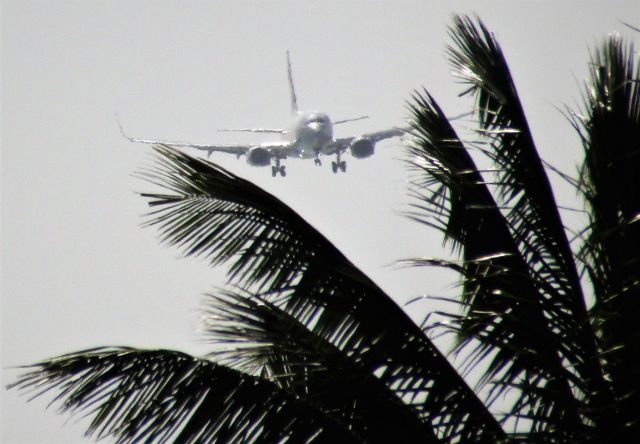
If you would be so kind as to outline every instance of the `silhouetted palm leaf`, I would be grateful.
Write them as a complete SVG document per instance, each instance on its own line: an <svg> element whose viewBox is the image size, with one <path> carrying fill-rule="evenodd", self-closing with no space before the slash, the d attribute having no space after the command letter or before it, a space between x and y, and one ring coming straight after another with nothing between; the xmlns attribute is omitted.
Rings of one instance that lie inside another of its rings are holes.
<svg viewBox="0 0 640 444"><path fill-rule="evenodd" d="M466 92L476 96L480 135L487 141L476 147L494 162L496 180L489 185L431 96L416 94L412 105L413 123L416 140L410 150L412 166L423 176L415 182L415 195L420 201L411 217L441 230L456 250L462 252L462 262L419 258L409 263L443 266L456 270L463 276L462 315L452 315L460 340L457 351L466 350L469 368L488 358L489 366L480 382L491 380L494 386L489 399L515 386L520 393L508 416L531 419L536 439L569 441L604 438L607 430L621 430L633 421L621 421L616 412L618 408L602 365L599 344L588 315L574 260L542 162L538 155L513 83L499 45L481 22L475 23L467 17L456 17L450 32L457 46L449 48L452 63L462 81L470 86ZM617 119L615 112L608 116L627 128L619 132L616 125L603 126L617 135L608 134L602 140L615 143L617 137L626 138L629 153L637 153L640 145L637 127L638 104L637 77L630 52L623 57L620 50L607 49L595 64L599 70L614 70L616 74L607 74L609 82L591 88L608 94L625 84L624 92L619 91L618 111L628 119ZM627 259L638 264L637 239L631 236ZM607 179L620 186L626 179L606 171ZM627 283L634 287L639 276L638 269L632 269ZM628 212L626 222L631 221L638 213L637 203L634 212ZM638 160L627 165L629 173L638 169ZM598 162L612 155L594 154ZM609 101L598 99L599 110ZM637 183L628 183L636 196ZM621 336L617 344L625 342Z"/></svg>
<svg viewBox="0 0 640 444"><path fill-rule="evenodd" d="M62 411L78 412L85 411L94 415L87 433L97 438L114 437L118 443L143 442L178 442L191 443L214 442L278 442L284 438L294 442L361 442L349 431L294 395L288 394L270 382L220 366L208 360L198 359L180 352L164 350L142 350L118 347L94 349L62 356L36 364L12 386L24 389L31 389L38 395L54 388L58 390L55 400L60 402Z"/></svg>
<svg viewBox="0 0 640 444"><path fill-rule="evenodd" d="M437 436L467 439L490 436L494 439L503 435L502 429L446 359L402 310L374 283L337 250L328 240L287 206L258 187L205 160L192 157L167 147L160 146L155 148L160 157L155 170L147 171L145 177L160 185L165 184L176 194L167 195L159 194L147 195L156 209L148 224L158 225L166 241L183 246L189 254L206 254L215 263L232 259L230 278L232 283L256 291L261 290L266 297L312 332L342 350L359 356L366 368L419 413L421 420L431 424Z"/></svg>
<svg viewBox="0 0 640 444"><path fill-rule="evenodd" d="M462 80L470 85L469 91L476 96L480 126L479 131L488 139L491 157L498 170L497 194L499 205L503 208L513 237L523 258L536 281L547 284L546 288L541 288L541 302L546 300L544 311L549 320L549 331L556 331L567 345L566 350L558 349L559 357L568 361L581 380L603 385L594 342L579 278L569 244L548 179L536 149L510 73L500 47L482 23L476 27L469 18L457 18L450 33L459 48L450 50L452 62Z"/></svg>
<svg viewBox="0 0 640 444"><path fill-rule="evenodd" d="M478 131L487 138L489 148L488 153L497 166L498 180L496 185L499 204L504 210L513 237L523 257L539 280L549 282L554 288L546 297L554 297L555 312L551 312L560 327L564 325L578 328L577 333L582 333L586 316L585 304L572 255L548 179L537 151L505 59L498 44L481 22L477 26L468 18L457 18L450 32L458 48L450 48L451 60L460 78L471 87L468 91L476 96L480 127ZM592 344L580 351L583 355L594 351ZM590 335L576 334L580 338L577 343ZM574 364L576 359L566 356Z"/></svg>
<svg viewBox="0 0 640 444"><path fill-rule="evenodd" d="M340 338L334 338L336 345L319 336L271 303L255 295L226 292L218 296L210 296L207 301L206 331L212 340L227 349L211 354L215 359L267 377L276 384L313 404L367 442L441 442L435 438L431 428L420 419L418 412L407 405L374 374L375 370L367 367L356 350L345 349Z"/></svg>
<svg viewBox="0 0 640 444"><path fill-rule="evenodd" d="M603 348L603 357L607 373L612 382L618 406L616 414L622 423L628 425L615 440L623 442L640 433L638 414L633 413L640 401L640 331L637 326L640 314L640 178L638 173L640 165L640 65L634 58L634 47L626 44L614 34L596 53L591 65L591 78L586 89L584 118L574 114L573 123L581 136L585 152L580 188L589 207L590 219L586 237L580 255L587 268L593 286L596 302L592 311Z"/></svg>
<svg viewBox="0 0 640 444"><path fill-rule="evenodd" d="M544 429L555 428L563 422L563 433L569 433L568 423L572 420L578 429L578 404L570 392L568 381L574 382L573 375L564 369L557 353L558 348L571 347L549 331L544 301L539 295L547 285L529 272L529 266L521 255L509 229L509 223L494 200L488 187L467 150L432 97L416 94L412 107L415 141L409 148L413 168L421 174L416 183L415 195L425 204L415 204L416 212L411 216L420 221L433 221L433 225L440 228L455 248L462 250L463 262L416 260L410 263L444 266L459 272L464 277L462 294L463 314L451 316L459 339L458 349L471 348L467 367L472 368L485 358L490 358L489 366L480 383L492 382L496 385L489 395L489 403L512 387L527 384L516 403L521 409L513 409L512 414L535 419L536 427ZM564 381L565 386L541 391L551 380Z"/></svg>

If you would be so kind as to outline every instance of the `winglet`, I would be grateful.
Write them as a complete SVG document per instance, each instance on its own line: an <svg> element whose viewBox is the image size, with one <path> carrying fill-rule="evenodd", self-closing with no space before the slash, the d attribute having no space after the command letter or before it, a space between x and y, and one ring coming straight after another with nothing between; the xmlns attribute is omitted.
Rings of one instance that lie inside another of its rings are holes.
<svg viewBox="0 0 640 444"><path fill-rule="evenodd" d="M287 63L288 77L290 92L291 108L292 114L296 114L298 111L297 99L294 87L293 80L292 70L291 66L289 50L285 53L287 54Z"/></svg>
<svg viewBox="0 0 640 444"><path fill-rule="evenodd" d="M123 137L129 141L134 143L153 144L164 145L162 144L173 145L180 145L176 143L170 143L161 141L153 140L149 140L132 137L126 134L117 114L116 115L116 121L118 125L120 132Z"/></svg>
<svg viewBox="0 0 640 444"><path fill-rule="evenodd" d="M118 125L121 135L128 140L132 142L135 142L138 141L133 138L128 136L125 132L122 125L120 120L118 114L116 114L116 121Z"/></svg>

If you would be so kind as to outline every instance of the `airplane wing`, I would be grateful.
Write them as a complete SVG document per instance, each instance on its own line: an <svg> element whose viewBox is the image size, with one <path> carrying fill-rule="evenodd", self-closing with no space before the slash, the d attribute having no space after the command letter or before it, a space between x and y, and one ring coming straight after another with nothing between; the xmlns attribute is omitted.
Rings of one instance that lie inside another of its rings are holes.
<svg viewBox="0 0 640 444"><path fill-rule="evenodd" d="M360 140L365 139L370 141L374 144L382 140L394 137L398 137L407 134L411 131L411 127L395 127L390 129L376 132L368 133L355 137L340 138L333 140L335 141L324 149L322 154L333 154L346 151L353 143L356 139Z"/></svg>
<svg viewBox="0 0 640 444"><path fill-rule="evenodd" d="M221 152L229 154L233 154L239 157L248 153L255 149L260 149L268 152L270 156L276 157L280 159L283 159L296 153L295 148L290 142L279 142L256 144L240 144L222 145L200 144L181 142L173 142L157 140L133 138L128 136L123 132L124 137L132 142L148 144L157 144L164 145L176 148L189 148L206 151L208 157L214 152Z"/></svg>
<svg viewBox="0 0 640 444"><path fill-rule="evenodd" d="M131 138L127 138L132 142L164 145L176 148L191 148L206 151L208 157L213 152L222 152L230 154L234 154L239 157L239 156L244 155L254 147L251 145L218 145L198 144L179 142L171 142L154 140Z"/></svg>

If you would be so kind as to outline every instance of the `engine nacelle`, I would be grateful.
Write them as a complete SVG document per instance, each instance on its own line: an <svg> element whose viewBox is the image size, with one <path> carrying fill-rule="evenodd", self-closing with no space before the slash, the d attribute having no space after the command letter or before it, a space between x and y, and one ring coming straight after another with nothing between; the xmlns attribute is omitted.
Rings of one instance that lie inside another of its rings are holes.
<svg viewBox="0 0 640 444"><path fill-rule="evenodd" d="M375 145L373 141L366 137L358 137L353 141L349 147L352 156L356 158L365 158L370 156L374 154L374 147Z"/></svg>
<svg viewBox="0 0 640 444"><path fill-rule="evenodd" d="M260 147L254 147L247 152L247 161L250 165L255 166L266 166L270 165L271 161L271 155L267 149Z"/></svg>

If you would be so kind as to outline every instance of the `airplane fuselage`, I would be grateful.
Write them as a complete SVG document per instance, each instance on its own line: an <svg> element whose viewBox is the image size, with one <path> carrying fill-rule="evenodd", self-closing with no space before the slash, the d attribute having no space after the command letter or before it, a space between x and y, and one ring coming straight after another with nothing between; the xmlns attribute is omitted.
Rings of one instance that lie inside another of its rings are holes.
<svg viewBox="0 0 640 444"><path fill-rule="evenodd" d="M291 141L296 144L296 149L300 158L317 158L318 154L323 152L324 149L333 142L333 126L329 116L325 113L314 111L298 111L296 114L293 129L290 134Z"/></svg>

